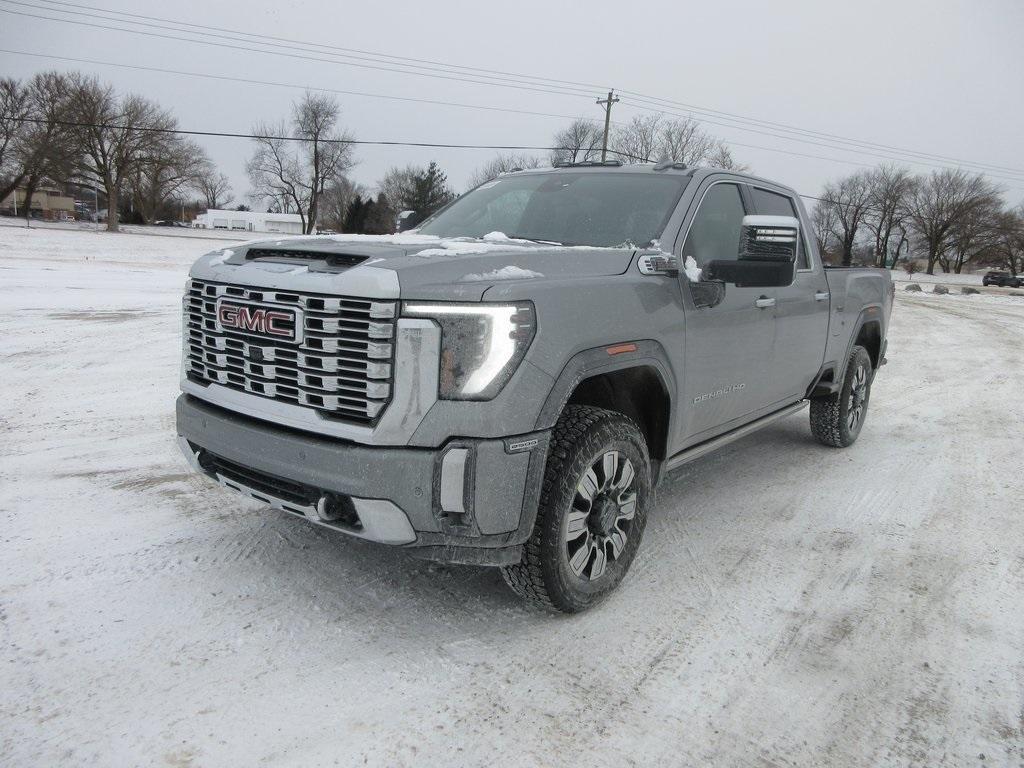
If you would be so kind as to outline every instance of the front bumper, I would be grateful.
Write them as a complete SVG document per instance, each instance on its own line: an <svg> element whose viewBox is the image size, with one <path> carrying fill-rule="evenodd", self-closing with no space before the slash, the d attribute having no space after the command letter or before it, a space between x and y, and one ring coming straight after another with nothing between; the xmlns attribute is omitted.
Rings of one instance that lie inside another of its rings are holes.
<svg viewBox="0 0 1024 768"><path fill-rule="evenodd" d="M500 439L451 439L439 448L373 447L302 432L236 414L185 394L177 400L177 429L180 446L192 467L225 486L275 507L347 534L386 544L405 546L418 556L449 562L501 565L519 561L521 544L529 537L535 518L549 436L547 431Z"/></svg>

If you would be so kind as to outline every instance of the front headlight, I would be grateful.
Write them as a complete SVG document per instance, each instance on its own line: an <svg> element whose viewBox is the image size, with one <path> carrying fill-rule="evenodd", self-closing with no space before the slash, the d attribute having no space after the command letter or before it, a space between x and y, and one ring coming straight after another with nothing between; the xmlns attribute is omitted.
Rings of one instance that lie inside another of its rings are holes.
<svg viewBox="0 0 1024 768"><path fill-rule="evenodd" d="M403 316L430 318L439 324L442 330L439 395L443 399L488 400L496 396L511 377L522 360L535 334L536 327L534 308L530 301L511 304L460 304L405 302L403 306Z"/></svg>

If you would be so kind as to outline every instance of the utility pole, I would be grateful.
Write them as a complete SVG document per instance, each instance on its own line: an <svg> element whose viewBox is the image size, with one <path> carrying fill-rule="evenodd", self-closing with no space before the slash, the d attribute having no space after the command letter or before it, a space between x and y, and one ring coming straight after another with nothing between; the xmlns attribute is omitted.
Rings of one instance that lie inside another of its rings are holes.
<svg viewBox="0 0 1024 768"><path fill-rule="evenodd" d="M608 143L610 126L610 117L612 105L620 100L614 96L614 91L610 89L606 99L600 99L595 102L605 107L605 120L601 158L602 163L606 161Z"/></svg>

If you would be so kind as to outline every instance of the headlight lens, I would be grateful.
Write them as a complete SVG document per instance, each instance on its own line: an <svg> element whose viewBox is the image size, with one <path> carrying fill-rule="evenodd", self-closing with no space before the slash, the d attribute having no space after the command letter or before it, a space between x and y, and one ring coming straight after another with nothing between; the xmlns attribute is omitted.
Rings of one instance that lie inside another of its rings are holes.
<svg viewBox="0 0 1024 768"><path fill-rule="evenodd" d="M402 315L434 319L441 327L442 333L439 387L439 397L444 399L487 400L494 398L509 380L521 362L534 337L536 328L534 308L530 301L511 304L460 304L405 302Z"/></svg>

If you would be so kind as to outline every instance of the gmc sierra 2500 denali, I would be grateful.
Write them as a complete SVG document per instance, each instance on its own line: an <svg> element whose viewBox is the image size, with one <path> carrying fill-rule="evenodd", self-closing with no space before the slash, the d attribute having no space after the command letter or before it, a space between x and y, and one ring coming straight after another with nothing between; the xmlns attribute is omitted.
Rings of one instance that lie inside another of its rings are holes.
<svg viewBox="0 0 1024 768"><path fill-rule="evenodd" d="M884 269L823 269L803 204L792 189L749 175L670 164L622 167L596 163L510 173L475 188L410 232L389 236L304 237L245 244L205 255L192 268L184 299L184 356L176 423L180 444L192 467L233 490L330 528L441 561L499 566L515 592L548 608L571 612L591 606L621 581L638 549L655 486L666 472L809 404L813 436L830 447L853 444L864 424L873 377L884 359L893 285Z"/></svg>

